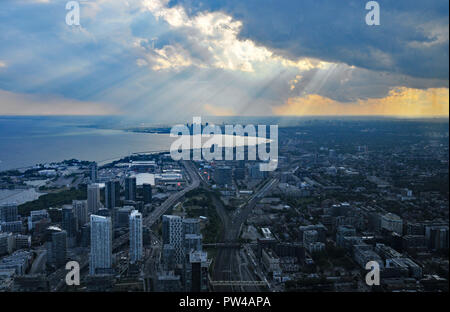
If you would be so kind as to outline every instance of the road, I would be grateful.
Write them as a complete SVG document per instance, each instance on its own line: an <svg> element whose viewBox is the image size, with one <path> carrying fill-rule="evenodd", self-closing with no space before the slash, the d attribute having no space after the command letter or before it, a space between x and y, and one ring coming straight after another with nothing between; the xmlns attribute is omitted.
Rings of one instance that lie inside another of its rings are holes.
<svg viewBox="0 0 450 312"><path fill-rule="evenodd" d="M182 161L190 180L190 184L187 187L180 191L171 195L158 207L153 211L151 215L144 220L144 224L148 227L150 227L170 208L174 206L176 202L188 192L195 189L195 188L199 187L200 183L200 178L194 166L191 161Z"/></svg>
<svg viewBox="0 0 450 312"><path fill-rule="evenodd" d="M181 161L186 171L189 182L187 186L182 190L171 195L147 217L143 221L144 225L150 228L161 216L188 192L200 186L200 178L194 166L191 161ZM60 268L48 276L51 291L60 291L65 285L65 277L68 271L63 267ZM129 241L129 234L127 233L114 240L113 245L113 251L116 250ZM74 259L80 263L80 270L82 270L88 266L89 262L89 257L87 254L82 256L78 259Z"/></svg>

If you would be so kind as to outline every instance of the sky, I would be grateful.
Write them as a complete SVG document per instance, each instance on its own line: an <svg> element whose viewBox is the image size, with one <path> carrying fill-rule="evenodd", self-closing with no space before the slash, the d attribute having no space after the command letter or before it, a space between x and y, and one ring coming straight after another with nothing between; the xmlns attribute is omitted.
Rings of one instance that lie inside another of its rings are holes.
<svg viewBox="0 0 450 312"><path fill-rule="evenodd" d="M380 0L380 25L366 25L366 1L301 0L80 0L80 26L66 24L66 0L2 0L0 15L0 115L118 115L152 121L190 120L194 116L241 116L378 115L404 117L449 116L449 4L447 0Z"/></svg>

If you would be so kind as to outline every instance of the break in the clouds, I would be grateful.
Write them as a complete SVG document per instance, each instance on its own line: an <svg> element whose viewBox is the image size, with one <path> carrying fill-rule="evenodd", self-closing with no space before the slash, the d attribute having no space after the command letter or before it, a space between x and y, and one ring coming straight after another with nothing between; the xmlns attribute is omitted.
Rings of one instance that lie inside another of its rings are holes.
<svg viewBox="0 0 450 312"><path fill-rule="evenodd" d="M81 27L65 25L65 0L12 1L4 0L0 16L0 114L28 114L41 113L73 114L77 112L99 114L120 114L154 120L190 119L194 115L300 115L321 113L331 115L341 112L349 114L420 115L448 115L448 110L436 110L436 104L448 97L448 1L398 1L394 3L381 1L381 26L370 27L365 24L365 1L275 1L253 0L241 1L97 0L81 1ZM367 103L367 110L356 109L355 103ZM399 94L418 95L400 97Z"/></svg>
<svg viewBox="0 0 450 312"><path fill-rule="evenodd" d="M449 2L445 0L403 0L397 1L379 0L381 19L380 26L368 27L365 22L365 6L368 1L360 0L337 1L333 0L303 0L299 1L285 0L231 0L223 1L171 0L170 5L183 5L194 15L205 10L219 10L243 22L241 36L252 40L290 58L305 57L314 57L331 62L342 63L368 69L399 73L417 77L448 79L449 69L448 57L449 23Z"/></svg>

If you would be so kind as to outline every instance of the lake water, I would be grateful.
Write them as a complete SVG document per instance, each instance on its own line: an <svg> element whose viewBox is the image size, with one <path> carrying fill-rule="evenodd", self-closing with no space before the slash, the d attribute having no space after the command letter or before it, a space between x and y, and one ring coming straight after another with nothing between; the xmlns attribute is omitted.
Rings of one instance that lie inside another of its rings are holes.
<svg viewBox="0 0 450 312"><path fill-rule="evenodd" d="M57 162L74 158L80 160L95 161L101 164L119 159L132 153L169 151L171 143L177 138L172 138L167 134L138 133L111 129L123 127L122 121L116 117L72 117L0 116L0 171L31 166L41 163ZM226 140L227 135L204 135L202 141L205 147L215 143L219 146L233 146L269 142L261 137L253 141L246 137L243 142L230 140L232 142ZM193 137L183 137L184 147L192 145Z"/></svg>
<svg viewBox="0 0 450 312"><path fill-rule="evenodd" d="M137 152L168 151L172 140L167 134L158 134L136 133L119 130L110 130L91 128L85 126L98 124L99 117L10 117L0 116L0 171L16 168L20 168L34 165L38 163L56 162L73 158L81 160L96 161L101 164Z"/></svg>
<svg viewBox="0 0 450 312"><path fill-rule="evenodd" d="M0 116L0 171L18 168L22 168L44 163L57 162L74 158L80 160L95 161L101 165L134 153L151 152L168 152L172 143L177 138L172 138L167 134L141 133L125 131L116 129L139 126L143 123L131 124L129 120L125 125L123 120L118 117L95 117L91 116L81 117L61 116L57 117L21 116ZM229 146L262 144L271 141L264 138L248 137L242 137L243 141L233 140L234 136L222 135L199 135L203 147L216 144L220 147ZM184 142L181 148L189 148L193 146L193 140L195 136L187 136L177 142ZM231 137L231 141L225 139Z"/></svg>

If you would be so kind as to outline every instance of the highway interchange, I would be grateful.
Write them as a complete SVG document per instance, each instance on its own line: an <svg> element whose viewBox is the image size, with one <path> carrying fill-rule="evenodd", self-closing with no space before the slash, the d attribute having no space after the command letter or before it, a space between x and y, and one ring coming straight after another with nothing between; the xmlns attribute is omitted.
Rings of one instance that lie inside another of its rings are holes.
<svg viewBox="0 0 450 312"><path fill-rule="evenodd" d="M216 281L253 281L265 279L264 275L255 260L250 248L245 247L241 249L233 248L219 248L214 263L212 279ZM247 203L238 208L231 214L225 210L221 201L213 196L213 202L222 221L224 226L224 231L222 237L224 242L237 242L243 224L246 220L258 201L265 196L270 189L279 181L275 178L270 178L248 199ZM148 216L144 220L144 225L149 228L153 225L188 192L201 186L207 187L205 182L198 172L194 164L190 161L182 161L183 165L186 171L188 183L186 187L182 190L172 194ZM67 270L63 267L48 276L50 286L52 291L60 291L64 289ZM250 286L221 286L215 287L214 291L260 291L260 286ZM113 251L117 250L128 242L129 238L128 232L114 240L113 245ZM79 260L81 272L86 272L89 262L89 257L87 253L75 260Z"/></svg>

